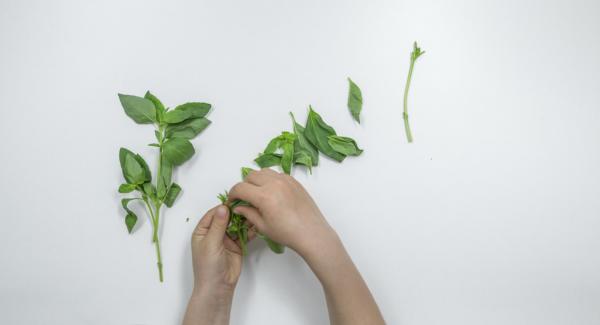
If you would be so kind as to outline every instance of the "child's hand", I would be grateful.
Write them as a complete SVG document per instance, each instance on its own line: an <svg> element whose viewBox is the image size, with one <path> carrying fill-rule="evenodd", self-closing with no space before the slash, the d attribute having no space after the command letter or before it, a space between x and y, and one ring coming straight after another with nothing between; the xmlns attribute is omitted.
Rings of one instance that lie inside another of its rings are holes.
<svg viewBox="0 0 600 325"><path fill-rule="evenodd" d="M250 172L243 182L236 184L229 193L229 200L240 199L248 202L254 207L242 206L235 207L234 212L245 216L257 229L261 233L280 243L293 249L302 255L309 254L314 250L318 248L322 240L329 240L337 237L310 196L300 183L289 175L278 173L270 169L261 169L263 170Z"/></svg>
<svg viewBox="0 0 600 325"><path fill-rule="evenodd" d="M226 206L220 205L208 211L199 222L192 236L192 252L194 276L194 292L196 293L209 291L213 294L232 294L240 275L242 263L242 253L240 247L230 238L226 234L226 230L229 220L229 212Z"/></svg>
<svg viewBox="0 0 600 325"><path fill-rule="evenodd" d="M239 245L226 235L226 230L229 220L229 212L227 207L220 205L208 211L200 221L192 234L192 253L194 276L194 287L183 322L185 325L198 324L224 325L229 323L230 313L234 290L240 275L242 264L242 253Z"/></svg>

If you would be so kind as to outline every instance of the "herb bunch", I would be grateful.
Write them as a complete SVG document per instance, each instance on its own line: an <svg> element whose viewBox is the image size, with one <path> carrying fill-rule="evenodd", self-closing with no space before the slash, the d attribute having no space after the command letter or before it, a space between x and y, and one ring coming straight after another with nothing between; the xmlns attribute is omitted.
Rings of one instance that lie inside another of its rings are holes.
<svg viewBox="0 0 600 325"><path fill-rule="evenodd" d="M298 123L291 111L292 131L284 131L279 135L273 138L254 161L261 168L280 166L284 173L291 174L293 166L305 166L312 174L312 168L319 164L319 152L338 162L342 162L347 156L358 156L364 151L358 147L355 140L351 138L337 135L336 131L328 124L322 118L310 105L307 120L304 126ZM227 230L228 234L239 240L244 256L247 252L248 225L244 216L232 212L235 207L241 205L249 205L249 203L241 200L228 201L228 193L217 195L223 204L228 204L230 213L230 223ZM280 254L284 252L284 246L274 241L265 235L258 233L258 237L262 238L273 252ZM242 180L254 169L248 167L242 167ZM356 101L356 88L360 95L360 89L351 81L350 87L355 87L354 91L350 90L349 97L354 95ZM352 116L359 122L360 108L355 115L351 108ZM362 94L359 101L362 107Z"/></svg>
<svg viewBox="0 0 600 325"><path fill-rule="evenodd" d="M171 110L163 105L159 99L147 91L144 97L120 94L118 95L125 113L138 124L153 124L156 128L154 132L157 141L148 145L158 148L158 165L155 178L156 182L152 184L152 175L147 163L141 156L125 148L121 148L119 152L119 159L125 183L121 184L118 189L119 193L137 193L136 197L125 198L120 201L126 213L125 222L128 232L131 233L138 220L137 216L128 206L131 201L142 201L147 210L152 228L152 241L155 245L160 282L163 282L163 268L158 231L160 223L161 206L172 207L183 188L171 180L174 168L181 165L191 158L195 152L193 145L190 141L210 125L211 121L205 117L211 109L211 104L199 102L191 102L180 105Z"/></svg>

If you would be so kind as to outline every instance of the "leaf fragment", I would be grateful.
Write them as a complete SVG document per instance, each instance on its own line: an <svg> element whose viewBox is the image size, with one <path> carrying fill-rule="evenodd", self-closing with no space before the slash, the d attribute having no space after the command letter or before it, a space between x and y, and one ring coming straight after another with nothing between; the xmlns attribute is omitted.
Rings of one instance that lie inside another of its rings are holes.
<svg viewBox="0 0 600 325"><path fill-rule="evenodd" d="M353 118L360 124L360 115L362 108L363 102L362 93L359 87L348 77L349 87L348 100L347 105Z"/></svg>

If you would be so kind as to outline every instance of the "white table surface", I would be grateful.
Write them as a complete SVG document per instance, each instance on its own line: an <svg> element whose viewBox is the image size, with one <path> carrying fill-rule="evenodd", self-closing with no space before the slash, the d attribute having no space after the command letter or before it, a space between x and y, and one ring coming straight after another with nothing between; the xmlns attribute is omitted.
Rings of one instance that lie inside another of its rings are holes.
<svg viewBox="0 0 600 325"><path fill-rule="evenodd" d="M375 296L389 324L600 324L600 3L596 1L198 1L0 1L0 6L0 203L0 324L179 324L191 289L190 234L203 212L217 203L216 194L239 180L239 167L249 164L272 136L290 127L289 110L303 121L309 103L342 134L355 137L366 152L339 165L325 158L312 176L299 171L294 174L310 191L343 240ZM116 189L121 181L117 149L124 145L153 161L152 127L136 125L123 114L116 93L142 94L149 88L169 106L195 100L212 102L211 127L193 141L198 154L174 176L185 192L167 213L161 234L166 282L158 284L149 224L145 222L133 235L127 235ZM252 244L235 297L231 324L325 324L328 316L319 283L294 251L277 257L258 242ZM402 95L412 41L417 40L426 52L415 68L409 108L416 143L407 145L401 118ZM347 76L359 83L364 95L363 124L355 125L346 110Z"/></svg>

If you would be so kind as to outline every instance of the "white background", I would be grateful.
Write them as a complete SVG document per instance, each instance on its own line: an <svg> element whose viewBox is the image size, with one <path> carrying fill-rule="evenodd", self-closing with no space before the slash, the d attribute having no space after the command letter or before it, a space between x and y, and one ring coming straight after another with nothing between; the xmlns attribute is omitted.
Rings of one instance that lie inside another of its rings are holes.
<svg viewBox="0 0 600 325"><path fill-rule="evenodd" d="M0 216L0 324L179 324L192 286L189 236L203 212L217 203L216 195L239 180L239 167L249 164L271 137L291 127L288 110L304 121L309 103L342 134L356 137L365 154L338 164L324 158L312 176L298 169L294 175L307 187L345 243L390 324L600 324L600 4L596 1L264 1L40 1L0 0ZM158 283L149 224L144 220L132 236L127 234L116 190L121 181L117 149L124 145L154 162L152 127L137 125L124 115L116 93L142 94L149 88L170 107L190 100L213 103L212 126L193 141L198 154L176 172L176 180L185 190L174 208L167 211L161 233L166 282ZM257 240L252 246L235 295L232 324L325 324L328 318L319 283L294 251L278 257ZM427 53L417 61L409 105L415 142L407 145L401 118L402 94L414 39ZM364 95L363 124L355 125L345 107L349 75L361 86Z"/></svg>

